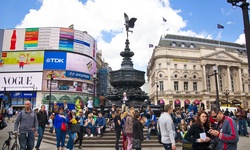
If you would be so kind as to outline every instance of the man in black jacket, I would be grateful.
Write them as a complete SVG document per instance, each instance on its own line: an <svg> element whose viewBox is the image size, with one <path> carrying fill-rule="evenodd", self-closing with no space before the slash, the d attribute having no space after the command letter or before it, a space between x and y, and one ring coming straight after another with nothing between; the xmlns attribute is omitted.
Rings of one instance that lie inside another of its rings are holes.
<svg viewBox="0 0 250 150"><path fill-rule="evenodd" d="M37 150L39 150L40 145L42 140L45 128L46 123L47 125L49 124L48 119L48 117L45 109L45 105L42 105L40 110L37 114L39 128L38 126L38 137L37 142L35 148Z"/></svg>

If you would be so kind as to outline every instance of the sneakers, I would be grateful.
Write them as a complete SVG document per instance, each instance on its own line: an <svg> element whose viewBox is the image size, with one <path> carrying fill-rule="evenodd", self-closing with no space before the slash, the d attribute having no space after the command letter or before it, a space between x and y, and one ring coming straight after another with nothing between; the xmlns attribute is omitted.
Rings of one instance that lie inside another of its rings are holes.
<svg viewBox="0 0 250 150"><path fill-rule="evenodd" d="M146 141L149 141L149 138L147 138Z"/></svg>
<svg viewBox="0 0 250 150"><path fill-rule="evenodd" d="M88 133L87 135L86 133L84 137L88 137Z"/></svg>
<svg viewBox="0 0 250 150"><path fill-rule="evenodd" d="M90 137L93 137L93 134L91 134Z"/></svg>

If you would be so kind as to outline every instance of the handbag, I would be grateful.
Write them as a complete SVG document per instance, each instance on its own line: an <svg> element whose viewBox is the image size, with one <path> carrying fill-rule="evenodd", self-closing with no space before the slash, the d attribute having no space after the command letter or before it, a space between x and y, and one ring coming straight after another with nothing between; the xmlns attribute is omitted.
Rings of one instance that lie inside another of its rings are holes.
<svg viewBox="0 0 250 150"><path fill-rule="evenodd" d="M139 139L133 139L132 144L132 148L135 149L140 149L141 147L141 140Z"/></svg>
<svg viewBox="0 0 250 150"><path fill-rule="evenodd" d="M66 123L62 122L61 126L61 130L64 132L68 131L67 130L67 128Z"/></svg>
<svg viewBox="0 0 250 150"><path fill-rule="evenodd" d="M71 132L74 133L79 133L80 131L80 124L76 123L78 124L71 124Z"/></svg>
<svg viewBox="0 0 250 150"><path fill-rule="evenodd" d="M2 123L0 130L3 130L6 126L7 128L7 124L5 120L6 119L3 119L1 125Z"/></svg>

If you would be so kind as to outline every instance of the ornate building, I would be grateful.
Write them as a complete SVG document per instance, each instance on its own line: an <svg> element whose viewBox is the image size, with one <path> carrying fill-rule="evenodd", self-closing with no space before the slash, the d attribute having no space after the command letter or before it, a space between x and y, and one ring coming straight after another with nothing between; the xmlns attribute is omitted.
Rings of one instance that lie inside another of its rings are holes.
<svg viewBox="0 0 250 150"><path fill-rule="evenodd" d="M187 107L190 103L194 103L198 106L201 101L205 104L206 109L210 109L216 98L216 91L215 72L212 66L217 65L217 79L219 99L221 106L232 106L236 104L241 104L245 109L249 108L248 103L250 99L249 90L250 90L248 78L248 67L246 50L244 46L239 44L206 39L174 35L167 35L160 39L158 46L155 47L147 68L147 73L149 85L149 96L152 103L156 104L158 100L163 99L166 104L172 104L174 108L181 107ZM225 93L229 91L229 95Z"/></svg>

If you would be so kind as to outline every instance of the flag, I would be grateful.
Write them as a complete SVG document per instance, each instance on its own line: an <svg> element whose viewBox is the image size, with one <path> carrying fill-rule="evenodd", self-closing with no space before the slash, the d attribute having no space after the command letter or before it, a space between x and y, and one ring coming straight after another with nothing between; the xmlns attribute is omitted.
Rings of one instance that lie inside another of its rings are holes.
<svg viewBox="0 0 250 150"><path fill-rule="evenodd" d="M149 48L151 48L155 46L153 44L149 44Z"/></svg>
<svg viewBox="0 0 250 150"><path fill-rule="evenodd" d="M166 22L168 21L163 17L163 21Z"/></svg>
<svg viewBox="0 0 250 150"><path fill-rule="evenodd" d="M224 29L224 26L223 26L219 24L217 24L217 28L220 29Z"/></svg>

